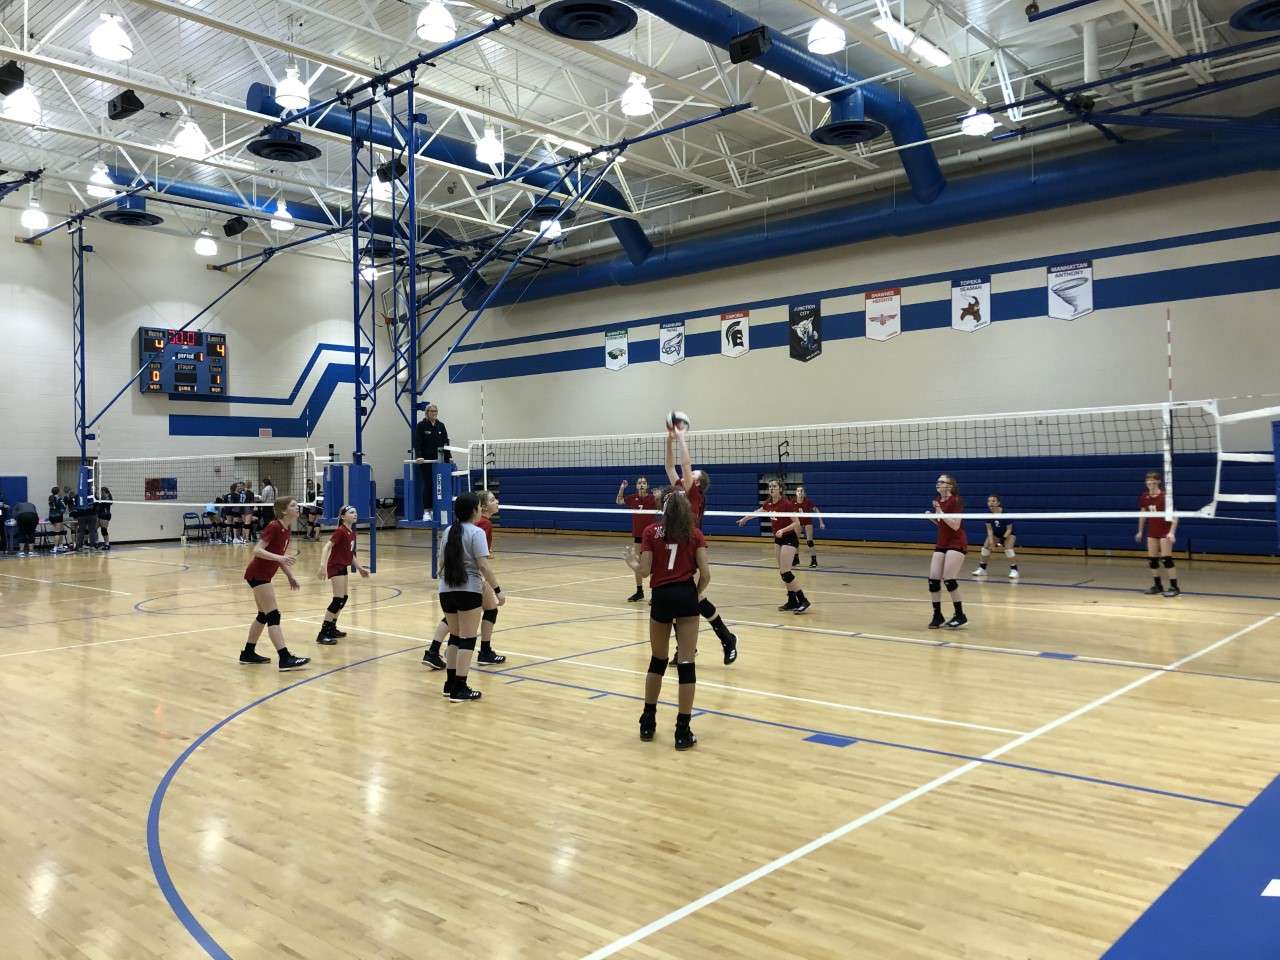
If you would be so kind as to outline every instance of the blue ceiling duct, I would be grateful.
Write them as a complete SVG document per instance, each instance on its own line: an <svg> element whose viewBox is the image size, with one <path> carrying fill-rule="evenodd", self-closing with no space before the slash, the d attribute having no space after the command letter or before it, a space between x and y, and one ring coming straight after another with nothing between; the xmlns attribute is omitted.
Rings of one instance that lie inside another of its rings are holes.
<svg viewBox="0 0 1280 960"><path fill-rule="evenodd" d="M928 137L917 109L891 90L877 83L866 83L831 95L832 121L810 134L818 142L847 146L865 139L883 124L901 148L900 157L916 200L927 205L939 196L946 182L931 145L919 143ZM732 37L761 27L758 21L718 0L631 0L632 4L646 10L686 32L726 50ZM811 53L774 29L766 27L771 43L768 50L752 62L818 93L858 82L862 79L839 68L832 59Z"/></svg>
<svg viewBox="0 0 1280 960"><path fill-rule="evenodd" d="M316 127L345 136L354 136L388 147L395 147L399 144L389 125L380 118L369 118L366 110L354 125L346 109L334 108L311 119ZM489 177L492 173L491 169L475 160L475 144L440 134L431 135L424 130L422 154L443 162L474 170ZM616 217L609 223L631 263L641 263L652 251L652 245L637 222L628 218ZM274 98L274 87L257 82L250 85L246 98L246 109L270 116L280 116L283 111ZM599 182L591 198L599 202L625 211L630 209L620 190L606 180ZM532 172L521 179L530 185L547 189L555 185L560 175L556 168ZM522 167L509 157L508 162L512 173Z"/></svg>
<svg viewBox="0 0 1280 960"><path fill-rule="evenodd" d="M495 306L587 291L609 286L646 283L785 256L892 236L904 236L1254 171L1280 168L1280 139L1219 140L1180 134L1154 140L1133 142L1015 169L953 181L941 199L929 205L893 197L730 231L724 231L662 249L638 266L621 257L579 268L540 274L526 286L515 280L494 299Z"/></svg>

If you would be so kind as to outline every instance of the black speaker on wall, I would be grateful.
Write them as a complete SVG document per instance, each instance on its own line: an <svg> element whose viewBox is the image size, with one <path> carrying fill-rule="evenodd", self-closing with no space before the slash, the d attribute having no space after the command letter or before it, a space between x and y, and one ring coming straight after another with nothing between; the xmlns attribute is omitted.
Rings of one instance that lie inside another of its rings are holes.
<svg viewBox="0 0 1280 960"><path fill-rule="evenodd" d="M114 121L126 119L144 109L144 103L133 90L124 90L108 102L108 118Z"/></svg>
<svg viewBox="0 0 1280 960"><path fill-rule="evenodd" d="M762 25L752 30L735 36L730 41L728 47L731 62L735 64L754 60L766 53L771 48L771 40L766 26Z"/></svg>
<svg viewBox="0 0 1280 960"><path fill-rule="evenodd" d="M15 92L23 86L25 81L24 72L15 60L11 60L0 67L0 97L6 97Z"/></svg>

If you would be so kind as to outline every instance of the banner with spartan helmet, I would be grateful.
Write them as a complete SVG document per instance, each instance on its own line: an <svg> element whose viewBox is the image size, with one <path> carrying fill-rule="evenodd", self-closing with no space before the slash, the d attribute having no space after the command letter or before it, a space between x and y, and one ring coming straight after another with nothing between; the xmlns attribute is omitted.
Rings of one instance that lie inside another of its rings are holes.
<svg viewBox="0 0 1280 960"><path fill-rule="evenodd" d="M663 322L660 326L659 345L659 358L662 363L670 365L678 363L685 358L685 324L683 320Z"/></svg>
<svg viewBox="0 0 1280 960"><path fill-rule="evenodd" d="M952 280L952 328L965 332L973 332L989 325L991 321L991 279L989 275Z"/></svg>
<svg viewBox="0 0 1280 960"><path fill-rule="evenodd" d="M622 370L628 366L629 358L628 330L625 328L616 330L605 331L605 367L610 370Z"/></svg>
<svg viewBox="0 0 1280 960"><path fill-rule="evenodd" d="M901 333L901 288L888 288L874 291L868 291L865 295L865 327L867 339L875 341L886 341Z"/></svg>
<svg viewBox="0 0 1280 960"><path fill-rule="evenodd" d="M1092 260L1072 263L1049 265L1046 271L1046 284L1048 292L1048 317L1056 319L1073 320L1094 312Z"/></svg>
<svg viewBox="0 0 1280 960"><path fill-rule="evenodd" d="M750 351L750 311L738 311L721 313L721 355L728 357L739 357Z"/></svg>

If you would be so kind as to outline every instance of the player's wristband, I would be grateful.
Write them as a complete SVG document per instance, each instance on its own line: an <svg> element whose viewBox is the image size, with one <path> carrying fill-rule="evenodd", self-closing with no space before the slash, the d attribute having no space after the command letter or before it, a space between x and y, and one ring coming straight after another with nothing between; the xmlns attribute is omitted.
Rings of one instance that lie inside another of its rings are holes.
<svg viewBox="0 0 1280 960"><path fill-rule="evenodd" d="M501 594L502 592L501 587L496 585L493 585L493 589L496 595L497 594Z"/></svg>

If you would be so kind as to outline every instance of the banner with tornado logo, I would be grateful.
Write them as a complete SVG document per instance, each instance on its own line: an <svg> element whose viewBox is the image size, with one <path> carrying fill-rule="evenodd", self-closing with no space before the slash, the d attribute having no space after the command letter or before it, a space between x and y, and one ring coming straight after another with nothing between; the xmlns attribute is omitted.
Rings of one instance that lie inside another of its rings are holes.
<svg viewBox="0 0 1280 960"><path fill-rule="evenodd" d="M1094 312L1092 260L1072 263L1052 265L1047 266L1048 316L1055 319L1072 320Z"/></svg>

